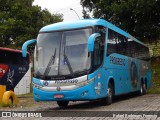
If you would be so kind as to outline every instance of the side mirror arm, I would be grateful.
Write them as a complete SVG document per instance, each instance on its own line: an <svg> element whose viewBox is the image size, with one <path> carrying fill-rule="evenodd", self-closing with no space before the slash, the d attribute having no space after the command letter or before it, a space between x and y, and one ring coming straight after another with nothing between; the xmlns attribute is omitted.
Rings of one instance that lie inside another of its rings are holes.
<svg viewBox="0 0 160 120"><path fill-rule="evenodd" d="M22 47L22 56L25 57L27 56L27 49L28 45L35 43L36 43L36 39L31 39L33 40L29 40L24 43Z"/></svg>

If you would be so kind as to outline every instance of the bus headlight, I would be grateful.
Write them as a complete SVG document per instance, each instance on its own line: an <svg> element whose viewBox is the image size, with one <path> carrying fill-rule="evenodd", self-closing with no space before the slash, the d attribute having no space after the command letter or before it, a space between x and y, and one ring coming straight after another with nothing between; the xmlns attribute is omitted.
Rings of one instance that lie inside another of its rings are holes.
<svg viewBox="0 0 160 120"><path fill-rule="evenodd" d="M38 89L39 89L43 87L32 82L32 86Z"/></svg>
<svg viewBox="0 0 160 120"><path fill-rule="evenodd" d="M32 84L38 85L39 86L43 86L41 87L45 86L43 84L39 79L33 78L32 80Z"/></svg>

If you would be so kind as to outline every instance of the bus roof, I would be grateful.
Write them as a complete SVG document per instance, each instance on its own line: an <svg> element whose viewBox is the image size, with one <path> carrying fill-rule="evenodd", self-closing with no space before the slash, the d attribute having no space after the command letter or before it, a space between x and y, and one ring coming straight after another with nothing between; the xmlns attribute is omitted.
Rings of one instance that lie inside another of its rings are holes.
<svg viewBox="0 0 160 120"><path fill-rule="evenodd" d="M69 21L65 22L61 22L53 24L43 27L40 31L40 32L53 31L63 30L74 29L78 28L87 27L98 25L101 25L106 26L106 21L101 19L79 19L81 20Z"/></svg>
<svg viewBox="0 0 160 120"><path fill-rule="evenodd" d="M66 22L60 22L49 25L46 26L41 29L40 32L47 32L54 31L67 30L80 28L93 26L100 25L107 27L121 34L126 37L131 39L147 47L145 44L138 40L128 33L118 27L107 21L102 19L80 19L78 20Z"/></svg>

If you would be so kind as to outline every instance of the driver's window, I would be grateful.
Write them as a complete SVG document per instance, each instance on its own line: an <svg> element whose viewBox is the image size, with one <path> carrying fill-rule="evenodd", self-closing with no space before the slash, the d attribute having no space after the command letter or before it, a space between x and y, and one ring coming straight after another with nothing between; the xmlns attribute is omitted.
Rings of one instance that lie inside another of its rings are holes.
<svg viewBox="0 0 160 120"><path fill-rule="evenodd" d="M94 52L94 56L93 54L94 58L94 61L93 62L95 67L99 66L100 64L100 46L97 40L95 43Z"/></svg>
<svg viewBox="0 0 160 120"><path fill-rule="evenodd" d="M104 50L104 39L103 41L102 37L98 37L97 39L96 37L95 43L93 55L93 63L94 69L93 67L94 70L101 66L102 62L103 62Z"/></svg>

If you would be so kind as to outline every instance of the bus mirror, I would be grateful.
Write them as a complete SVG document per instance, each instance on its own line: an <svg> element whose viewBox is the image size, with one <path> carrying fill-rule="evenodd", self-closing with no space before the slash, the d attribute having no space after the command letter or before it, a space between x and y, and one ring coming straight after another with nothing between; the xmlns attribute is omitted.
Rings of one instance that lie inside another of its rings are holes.
<svg viewBox="0 0 160 120"><path fill-rule="evenodd" d="M29 40L24 43L22 47L22 56L25 57L27 56L27 49L28 45L29 45L36 42L36 39L32 39L34 40Z"/></svg>
<svg viewBox="0 0 160 120"><path fill-rule="evenodd" d="M94 43L96 38L102 35L98 34L100 33L95 33L91 35L88 39L88 52L92 52L94 49Z"/></svg>

